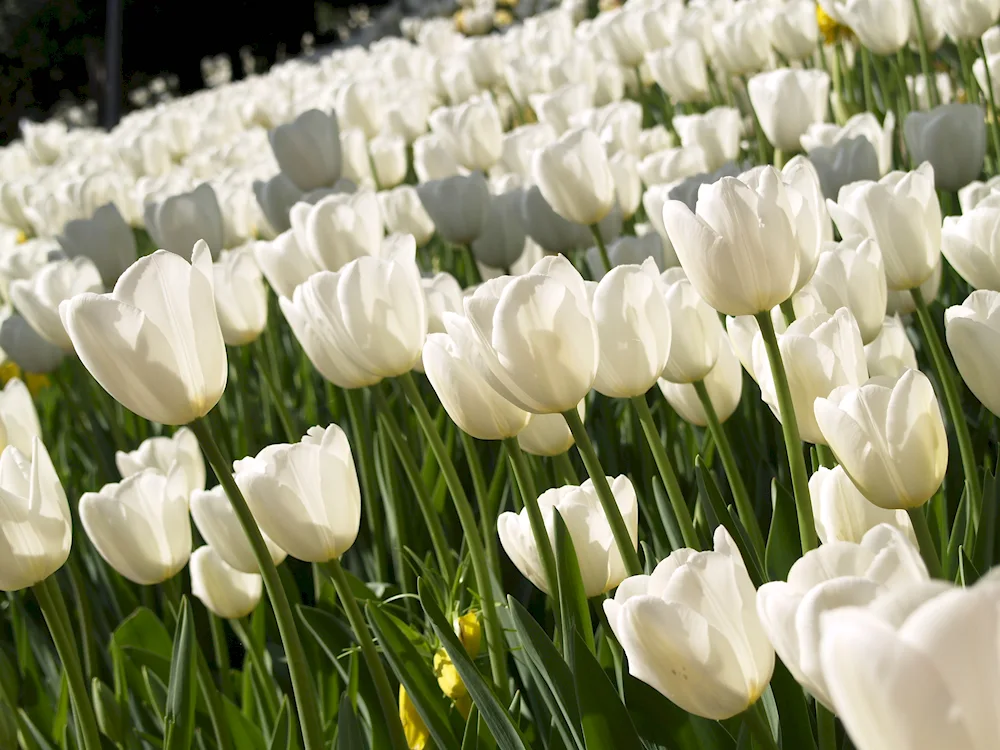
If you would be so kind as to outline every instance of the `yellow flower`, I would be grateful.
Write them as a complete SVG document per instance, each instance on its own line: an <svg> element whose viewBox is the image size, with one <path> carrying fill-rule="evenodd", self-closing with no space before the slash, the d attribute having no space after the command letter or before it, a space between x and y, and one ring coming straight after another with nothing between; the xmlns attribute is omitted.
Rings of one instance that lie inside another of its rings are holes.
<svg viewBox="0 0 1000 750"><path fill-rule="evenodd" d="M502 8L495 11L494 16L494 26L499 27L506 27L513 23L513 16L511 12L504 8Z"/></svg>
<svg viewBox="0 0 1000 750"><path fill-rule="evenodd" d="M415 706L402 685L399 686L399 714L407 744L410 750L424 750L430 737L427 727L417 711Z"/></svg>
<svg viewBox="0 0 1000 750"><path fill-rule="evenodd" d="M833 44L844 31L846 31L846 27L843 26L826 13L822 6L817 4L816 11L817 21L820 31L823 36L824 40L827 44Z"/></svg>
<svg viewBox="0 0 1000 750"><path fill-rule="evenodd" d="M10 379L21 377L21 371L18 365L12 360L5 360L0 366L0 385L5 385Z"/></svg>
<svg viewBox="0 0 1000 750"><path fill-rule="evenodd" d="M472 703L466 687L445 649L441 648L435 653L433 663L434 673L437 679L438 683L444 694L454 702L457 708L464 718L468 718Z"/></svg>
<svg viewBox="0 0 1000 750"><path fill-rule="evenodd" d="M472 659L476 658L480 652L482 636L481 628L477 613L472 610L456 620L454 624L454 629L466 651Z"/></svg>

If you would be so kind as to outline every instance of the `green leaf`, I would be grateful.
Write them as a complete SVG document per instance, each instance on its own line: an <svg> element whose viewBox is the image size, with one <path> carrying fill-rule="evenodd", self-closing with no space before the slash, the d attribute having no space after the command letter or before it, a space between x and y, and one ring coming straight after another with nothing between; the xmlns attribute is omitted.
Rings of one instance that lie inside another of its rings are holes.
<svg viewBox="0 0 1000 750"><path fill-rule="evenodd" d="M772 517L766 545L765 562L770 580L786 580L790 568L801 556L802 549L794 500L787 490L774 479L771 486L772 508Z"/></svg>
<svg viewBox="0 0 1000 750"><path fill-rule="evenodd" d="M479 747L479 714L475 705L472 705L466 725L461 746L461 750L477 750Z"/></svg>
<svg viewBox="0 0 1000 750"><path fill-rule="evenodd" d="M151 670L146 667L142 667L141 672L143 683L147 696L157 718L163 721L167 699L168 692L166 684Z"/></svg>
<svg viewBox="0 0 1000 750"><path fill-rule="evenodd" d="M422 577L418 582L419 598L433 629L445 648L468 691L502 750L528 750L526 743L505 708L499 702L471 659L438 605L433 593Z"/></svg>
<svg viewBox="0 0 1000 750"><path fill-rule="evenodd" d="M965 539L968 522L968 515L969 492L967 486L961 497L956 512L955 518L942 564L945 576L950 578L957 573L959 565L959 550ZM930 501L933 503L937 499Z"/></svg>
<svg viewBox="0 0 1000 750"><path fill-rule="evenodd" d="M968 555L964 546L959 548L959 567L957 579L957 584L967 587L972 585L982 576Z"/></svg>
<svg viewBox="0 0 1000 750"><path fill-rule="evenodd" d="M265 740L258 727L246 717L234 703L223 697L223 714L232 738L232 745L235 750L266 750Z"/></svg>
<svg viewBox="0 0 1000 750"><path fill-rule="evenodd" d="M105 735L117 743L123 743L125 734L124 729L124 719L120 708L112 690L98 678L94 677L91 684L91 697L99 729Z"/></svg>
<svg viewBox="0 0 1000 750"><path fill-rule="evenodd" d="M450 708L426 661L419 653L392 617L384 613L375 605L369 604L365 608L368 621L391 668L406 691L437 745L442 749L459 747L458 740L449 720Z"/></svg>
<svg viewBox="0 0 1000 750"><path fill-rule="evenodd" d="M988 469L984 476L982 504L973 554L973 560L978 570L988 570L992 567L996 548L997 517L998 519L997 506L998 501L996 477Z"/></svg>
<svg viewBox="0 0 1000 750"><path fill-rule="evenodd" d="M287 698L283 698L280 707L273 732L268 746L268 750L289 750L292 746L292 728L289 713L289 707Z"/></svg>
<svg viewBox="0 0 1000 750"><path fill-rule="evenodd" d="M190 748L194 732L194 720L196 696L194 622L188 597L182 597L181 612L173 645L173 651L170 668L170 678L164 719L168 729L163 746L169 750Z"/></svg>
<svg viewBox="0 0 1000 750"><path fill-rule="evenodd" d="M706 516L714 516L715 523L723 525L727 530L739 549L751 579L755 587L759 587L765 579L763 572L763 564L734 521L723 499L713 475L703 462L701 456L697 456L695 460L696 476L700 494L708 501Z"/></svg>
<svg viewBox="0 0 1000 750"><path fill-rule="evenodd" d="M780 722L780 733L783 747L799 750L813 750L815 746L808 706L802 687L798 684L781 660L776 657L774 670L770 684L774 700L777 705Z"/></svg>
<svg viewBox="0 0 1000 750"><path fill-rule="evenodd" d="M564 520L558 510L554 508L553 517L555 529L555 552L560 604L561 627L564 643L568 645L574 643L570 633L578 632L585 646L592 654L596 651L593 638L593 628L590 616L589 604L585 593L576 552L572 539ZM567 661L571 657L567 651Z"/></svg>
<svg viewBox="0 0 1000 750"><path fill-rule="evenodd" d="M123 647L140 648L160 656L169 662L173 649L171 636L166 628L153 612L146 608L139 608L123 621L115 631L113 637L116 643Z"/></svg>
<svg viewBox="0 0 1000 750"><path fill-rule="evenodd" d="M346 693L341 697L336 746L337 750L353 750L366 747L362 727L348 695Z"/></svg>
<svg viewBox="0 0 1000 750"><path fill-rule="evenodd" d="M614 686L577 631L570 636L575 639L573 654L573 672L584 737L587 750L603 750L608 747L617 750L643 750L643 744L626 708L622 703Z"/></svg>

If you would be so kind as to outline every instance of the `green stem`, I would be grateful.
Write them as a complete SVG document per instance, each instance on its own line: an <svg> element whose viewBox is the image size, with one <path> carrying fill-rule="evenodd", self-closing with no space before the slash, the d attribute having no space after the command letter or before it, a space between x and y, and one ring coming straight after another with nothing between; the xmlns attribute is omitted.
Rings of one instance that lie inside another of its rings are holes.
<svg viewBox="0 0 1000 750"><path fill-rule="evenodd" d="M561 481L567 484L579 484L577 475L567 452L563 452L553 457L553 461L557 470L557 474L561 474Z"/></svg>
<svg viewBox="0 0 1000 750"><path fill-rule="evenodd" d="M763 535L726 431L719 419L703 379L693 384L706 416L709 431L714 440L725 471L740 519L749 535L759 560L764 560L765 544Z"/></svg>
<svg viewBox="0 0 1000 750"><path fill-rule="evenodd" d="M819 740L819 750L837 750L835 717L833 713L817 701L816 708L817 727Z"/></svg>
<svg viewBox="0 0 1000 750"><path fill-rule="evenodd" d="M576 408L572 408L563 414L576 442L576 445L597 493L629 576L642 574L643 570L635 547L608 482L603 468L581 418Z"/></svg>
<svg viewBox="0 0 1000 750"><path fill-rule="evenodd" d="M980 471L976 461L973 445L963 411L955 374L935 327L927 304L919 287L910 290L916 306L917 316L945 397L946 404L955 430L966 480L970 491L969 522L977 529L981 513L982 491L979 477Z"/></svg>
<svg viewBox="0 0 1000 750"><path fill-rule="evenodd" d="M219 675L219 688L223 696L232 700L233 696L229 673L231 668L228 648L223 621L218 617L210 613L209 618L213 649L216 665Z"/></svg>
<svg viewBox="0 0 1000 750"><path fill-rule="evenodd" d="M265 331L265 335L259 338L254 346L260 353L257 358L257 371L264 381L267 390L275 407L280 422L287 441L294 442L300 438L293 425L291 417L286 405L277 375L277 368L272 366L272 357L273 351L268 350L270 340Z"/></svg>
<svg viewBox="0 0 1000 750"><path fill-rule="evenodd" d="M84 750L101 750L102 747L96 719L80 662L74 637L61 616L59 603L62 599L62 594L52 576L32 586L54 642L56 649L67 675L70 696L76 721L81 735L81 742Z"/></svg>
<svg viewBox="0 0 1000 750"><path fill-rule="evenodd" d="M769 144L766 138L756 111L751 101L750 110L752 115L754 127L754 132L758 155L758 165L766 165L771 163L768 148ZM743 76L744 87L748 90L747 81L747 77Z"/></svg>
<svg viewBox="0 0 1000 750"><path fill-rule="evenodd" d="M865 105L866 110L873 113L877 113L877 109L872 82L872 58L871 53L866 47L862 46L861 49L863 82Z"/></svg>
<svg viewBox="0 0 1000 750"><path fill-rule="evenodd" d="M918 33L919 51L922 72L926 79L928 90L929 102L932 108L940 105L940 97L937 88L936 79L930 64L930 57L926 38L922 12L919 0L912 0L914 16L916 20Z"/></svg>
<svg viewBox="0 0 1000 750"><path fill-rule="evenodd" d="M820 463L823 467L831 469L836 467L838 463L836 458L829 446L817 443L816 448Z"/></svg>
<svg viewBox="0 0 1000 750"><path fill-rule="evenodd" d="M384 528L384 517L376 482L373 451L373 443L367 429L367 421L365 413L364 393L359 389L345 389L344 393L353 440L352 446L356 452L362 490L373 546L376 580L387 580L388 554L386 547Z"/></svg>
<svg viewBox="0 0 1000 750"><path fill-rule="evenodd" d="M241 620L231 619L229 623L237 637L242 642L251 666L257 673L260 683L264 687L259 691L262 695L265 704L264 708L271 720L277 717L280 710L275 692L270 687L272 680L266 669L263 655L260 650L257 643L252 634L247 631Z"/></svg>
<svg viewBox="0 0 1000 750"><path fill-rule="evenodd" d="M699 550L701 545L694 527L693 521L671 461L667 454L644 396L635 396L631 400L665 488L685 545L692 549Z"/></svg>
<svg viewBox="0 0 1000 750"><path fill-rule="evenodd" d="M766 349L777 395L783 435L790 469L802 550L804 553L817 547L818 543L808 487L808 476L793 403L776 333L768 310L756 315Z"/></svg>
<svg viewBox="0 0 1000 750"><path fill-rule="evenodd" d="M796 319L794 308L791 297L780 304L780 308L787 327L790 326Z"/></svg>
<svg viewBox="0 0 1000 750"><path fill-rule="evenodd" d="M250 543L272 605L285 653L292 684L305 750L322 750L324 743L316 692L311 673L288 599L276 568L253 516L216 442L207 419L203 417L192 422L189 426L195 434L219 481L223 487Z"/></svg>
<svg viewBox="0 0 1000 750"><path fill-rule="evenodd" d="M779 750L779 747L774 738L771 732L770 726L763 709L762 703L758 700L755 704L746 710L742 715L751 733L765 750Z"/></svg>
<svg viewBox="0 0 1000 750"><path fill-rule="evenodd" d="M610 273L612 266L605 242L600 232L598 223L590 226L591 232L595 240L596 245L598 249L605 273Z"/></svg>
<svg viewBox="0 0 1000 750"><path fill-rule="evenodd" d="M465 536L481 601L487 634L487 643L493 680L501 702L506 704L508 696L505 643L503 629L496 610L496 602L484 546L472 509L454 465L427 409L411 373L406 373L398 379L410 404L414 410L446 481Z"/></svg>
<svg viewBox="0 0 1000 750"><path fill-rule="evenodd" d="M916 87L914 83L914 90L911 94L906 82L906 77L909 67L907 62L905 49L900 49L896 55L896 68L898 83L900 90L900 97L901 103L905 105L905 110L901 112L896 125L897 130L901 130L903 118L909 111L913 111L917 107L916 100Z"/></svg>
<svg viewBox="0 0 1000 750"><path fill-rule="evenodd" d="M940 559L934 544L923 507L909 508L907 512L917 538L921 555L927 567L931 577L940 579L942 575L942 569Z"/></svg>
<svg viewBox="0 0 1000 750"><path fill-rule="evenodd" d="M383 664L376 649L366 622L343 569L338 559L333 559L324 565L333 582L362 652L363 657L374 682L384 720L387 725L392 745L397 750L408 750L408 745L399 716L393 691Z"/></svg>

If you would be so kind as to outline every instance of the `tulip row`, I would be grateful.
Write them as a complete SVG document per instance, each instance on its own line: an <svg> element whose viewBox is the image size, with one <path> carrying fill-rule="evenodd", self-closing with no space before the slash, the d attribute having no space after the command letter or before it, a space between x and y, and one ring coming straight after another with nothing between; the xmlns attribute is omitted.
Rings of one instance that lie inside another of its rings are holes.
<svg viewBox="0 0 1000 750"><path fill-rule="evenodd" d="M0 150L0 337L6 386L0 394L0 628L0 748L106 748L625 748L995 748L1000 742L990 699L999 681L998 454L1000 307L1000 130L995 109L1000 0L691 0L634 0L586 19L587 3L521 3L521 22L501 34L463 37L447 20L405 19L408 41L385 39L130 115L110 134L26 124L24 141ZM475 0L456 21L469 34L494 13L489 0Z"/></svg>

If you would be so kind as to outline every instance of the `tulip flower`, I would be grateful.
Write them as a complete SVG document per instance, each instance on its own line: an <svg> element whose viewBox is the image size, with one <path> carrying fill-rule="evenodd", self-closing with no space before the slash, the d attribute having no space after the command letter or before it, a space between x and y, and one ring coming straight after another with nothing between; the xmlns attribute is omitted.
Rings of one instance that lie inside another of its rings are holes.
<svg viewBox="0 0 1000 750"><path fill-rule="evenodd" d="M647 53L645 59L654 80L673 100L679 103L707 101L709 95L709 85L706 62L702 47L695 39L680 37L671 46Z"/></svg>
<svg viewBox="0 0 1000 750"><path fill-rule="evenodd" d="M633 216L641 203L642 191L642 183L638 169L638 163L635 155L626 151L620 151L609 159L609 164L615 184L615 191L617 203L626 219Z"/></svg>
<svg viewBox="0 0 1000 750"><path fill-rule="evenodd" d="M61 568L69 556L72 538L72 520L66 496L45 446L37 436L31 439L30 459L13 445L8 445L0 455L0 509L5 520L0 528L0 591L15 591L30 587L44 580Z"/></svg>
<svg viewBox="0 0 1000 750"><path fill-rule="evenodd" d="M192 594L201 601L208 610L218 617L226 619L238 619L251 613L260 601L263 591L263 583L260 575L243 573L230 567L212 547L207 545L198 548L191 555L189 565L190 569Z"/></svg>
<svg viewBox="0 0 1000 750"><path fill-rule="evenodd" d="M247 574L260 573L251 545L221 484L209 490L197 489L191 492L190 503L191 515L201 535L226 565L237 571ZM261 533L273 563L278 566L288 554L265 534Z"/></svg>
<svg viewBox="0 0 1000 750"><path fill-rule="evenodd" d="M9 445L15 447L25 455L31 455L33 438L41 437L41 428L38 415L29 389L21 379L14 377L9 380L0 393L0 451Z"/></svg>
<svg viewBox="0 0 1000 750"><path fill-rule="evenodd" d="M643 183L649 186L678 182L683 179L708 172L708 159L704 150L698 145L673 148L651 154L643 158L636 167Z"/></svg>
<svg viewBox="0 0 1000 750"><path fill-rule="evenodd" d="M261 272L279 297L291 297L296 287L321 269L311 256L302 249L293 230L287 230L270 241L260 241L253 245L254 257Z"/></svg>
<svg viewBox="0 0 1000 750"><path fill-rule="evenodd" d="M528 235L549 254L563 254L587 246L593 242L593 237L586 227L567 220L555 212L543 196L537 185L533 185L523 191L522 204L522 214ZM605 220L607 222L615 217L615 212L611 212ZM602 226L602 237L608 242L608 236Z"/></svg>
<svg viewBox="0 0 1000 750"><path fill-rule="evenodd" d="M958 190L976 179L983 169L987 143L985 115L983 108L976 104L948 104L923 112L915 111L908 114L904 123L905 140L914 162L929 162L934 170L935 185L941 190Z"/></svg>
<svg viewBox="0 0 1000 750"><path fill-rule="evenodd" d="M963 0L954 4L943 4L940 9L940 21L946 32L954 39L960 41L976 41L995 24L1000 16L1000 3L996 0Z"/></svg>
<svg viewBox="0 0 1000 750"><path fill-rule="evenodd" d="M408 167L406 143L402 137L390 134L382 134L372 139L368 144L374 175L378 185L382 188L392 188L404 181Z"/></svg>
<svg viewBox="0 0 1000 750"><path fill-rule="evenodd" d="M357 129L364 133L366 138L373 138L381 131L384 118L384 111L382 103L383 93L381 88L372 81L353 78L340 87L335 94L335 108L344 130Z"/></svg>
<svg viewBox="0 0 1000 750"><path fill-rule="evenodd" d="M325 562L339 558L353 545L358 533L361 514L361 495L350 446L344 432L335 424L326 428L312 427L299 443L270 445L254 456L233 463L235 478L261 530L292 557L309 562Z"/></svg>
<svg viewBox="0 0 1000 750"><path fill-rule="evenodd" d="M890 509L918 508L934 495L943 480L948 458L948 444L940 408L929 380L918 370L907 370L898 379L876 378L861 386L848 385L837 388L826 398L818 398L814 404L815 418L823 437L861 493L879 507Z"/></svg>
<svg viewBox="0 0 1000 750"><path fill-rule="evenodd" d="M117 483L106 484L99 492L85 492L79 503L80 519L88 536L102 558L118 572L129 580L142 585L158 584L171 578L187 564L192 548L192 538L188 509L188 486L184 470L175 464L166 475L154 469L145 469Z"/></svg>
<svg viewBox="0 0 1000 750"><path fill-rule="evenodd" d="M343 179L347 180L356 185L370 189L374 187L371 161L368 148L368 139L365 133L359 128L351 128L342 131L340 135L342 170Z"/></svg>
<svg viewBox="0 0 1000 750"><path fill-rule="evenodd" d="M878 599L866 609L842 609L827 616L821 624L820 659L832 701L855 747L861 750L914 747L988 750L1000 742L993 700L996 681L996 633L998 626L997 602L1000 587L995 576L988 576L969 588L925 587L922 593L899 592L909 606L893 606Z"/></svg>
<svg viewBox="0 0 1000 750"><path fill-rule="evenodd" d="M575 444L575 440L564 417L558 414L531 414L527 424L518 434L517 438L519 446L524 452L534 455L552 457L564 454ZM585 417L585 402L581 401L576 409L582 421Z"/></svg>
<svg viewBox="0 0 1000 750"><path fill-rule="evenodd" d="M762 129L768 140L774 147L786 152L794 152L799 149L801 138L814 123L822 122L826 119L830 77L825 71L813 69L789 69L785 68L755 75L748 81L747 90Z"/></svg>
<svg viewBox="0 0 1000 750"><path fill-rule="evenodd" d="M468 245L483 232L490 212L490 192L485 178L479 171L466 175L461 175L422 183L416 188L424 208L442 237L449 242L461 245Z"/></svg>
<svg viewBox="0 0 1000 750"><path fill-rule="evenodd" d="M940 259L941 237L941 214L937 195L934 189L934 168L926 162L912 172L892 172L877 182L854 183L841 189L837 202L827 201L829 211L843 237L870 237L876 241L882 253L888 288L892 290L908 290L921 285L932 275Z"/></svg>
<svg viewBox="0 0 1000 750"><path fill-rule="evenodd" d="M1000 223L1000 195L989 195L977 203L974 208L965 209L962 215L945 217L942 232L942 253L954 269L974 288L1000 291L1000 235L996 231Z"/></svg>
<svg viewBox="0 0 1000 750"><path fill-rule="evenodd" d="M856 33L860 42L874 53L880 55L893 55L909 41L912 16L911 0L821 0L821 6L833 17Z"/></svg>
<svg viewBox="0 0 1000 750"><path fill-rule="evenodd" d="M714 720L727 719L744 711L758 701L769 683L774 667L774 652L756 612L756 593L739 551L723 525L716 528L713 551L699 552L685 548L677 550L656 566L651 575L638 575L623 581L613 599L605 600L604 607L611 629L624 650L632 676L649 685L687 712Z"/></svg>
<svg viewBox="0 0 1000 750"><path fill-rule="evenodd" d="M958 191L958 196L962 216L969 213L974 209L982 202L1000 190L1000 174L983 182L976 180L970 183Z"/></svg>
<svg viewBox="0 0 1000 750"><path fill-rule="evenodd" d="M757 593L757 609L762 625L779 656L795 678L827 708L834 710L820 657L822 622L827 613L845 607L869 605L882 591L927 582L928 574L915 546L891 525L876 525L857 542L832 541L808 552L793 564L788 574L788 582L776 581L765 583Z"/></svg>
<svg viewBox="0 0 1000 750"><path fill-rule="evenodd" d="M647 260L641 266L629 265L615 267L597 284L592 293L592 308L600 342L600 359L593 388L611 398L629 398L643 395L654 384L666 365L667 357L671 350L671 329L673 322L668 316L668 309L659 282L658 270L652 260Z"/></svg>
<svg viewBox="0 0 1000 750"><path fill-rule="evenodd" d="M874 341L864 347L870 377L885 376L896 379L907 369L918 369L914 348L898 315L885 318L881 331Z"/></svg>
<svg viewBox="0 0 1000 750"><path fill-rule="evenodd" d="M743 124L739 111L732 107L716 107L701 115L675 116L673 124L684 148L698 147L705 156L706 171L710 172L718 169L728 162L735 160L739 155Z"/></svg>
<svg viewBox="0 0 1000 750"><path fill-rule="evenodd" d="M589 226L599 223L611 210L615 200L615 182L605 153L596 135L591 130L575 129L568 132L557 141L536 151L533 158L532 173L544 198L557 214L570 221Z"/></svg>
<svg viewBox="0 0 1000 750"><path fill-rule="evenodd" d="M607 254L612 268L624 265L641 265L648 259L654 263L658 271L663 269L666 264L664 256L662 240L653 230L643 235L633 236L627 235L620 238L607 248ZM586 253L587 263L591 278L598 282L602 280L606 274L601 256L597 247L590 247Z"/></svg>
<svg viewBox="0 0 1000 750"><path fill-rule="evenodd" d="M290 216L291 224L300 248L311 256L314 263L322 269L335 272L354 259L378 254L384 233L383 224L379 203L374 193L370 191L361 191L354 194L340 193L326 196L314 205L302 202L293 206Z"/></svg>
<svg viewBox="0 0 1000 750"><path fill-rule="evenodd" d="M922 75L906 76L906 82L909 95L916 105L915 110L929 110L938 105L932 101L928 84L928 78ZM936 73L933 78L938 94L939 105L943 105L951 103L955 97L950 76L946 73Z"/></svg>
<svg viewBox="0 0 1000 750"><path fill-rule="evenodd" d="M684 273L683 269L673 268L661 274L661 287L667 307L667 315L672 333L669 354L662 372L662 379L679 384L692 383L705 379L716 365L723 331L717 314L698 294Z"/></svg>
<svg viewBox="0 0 1000 750"><path fill-rule="evenodd" d="M280 173L268 180L254 180L253 187L255 197L268 225L277 233L285 232L291 227L289 213L293 205L302 199L305 193L301 190L284 173Z"/></svg>
<svg viewBox="0 0 1000 750"><path fill-rule="evenodd" d="M736 14L715 24L712 28L715 50L715 59L724 71L731 75L746 75L771 67L773 56L771 41L771 27L767 18L760 14L749 12Z"/></svg>
<svg viewBox="0 0 1000 750"><path fill-rule="evenodd" d="M210 184L204 183L190 192L171 196L161 202L147 204L144 216L147 231L158 247L179 255L185 259L191 259L191 250L200 240L205 242L214 260L224 247L224 222L217 196Z"/></svg>
<svg viewBox="0 0 1000 750"><path fill-rule="evenodd" d="M214 290L217 314L225 343L230 346L241 346L256 340L267 325L268 299L267 289L261 272L250 249L235 251L224 251L219 261L213 264Z"/></svg>
<svg viewBox="0 0 1000 750"><path fill-rule="evenodd" d="M819 37L819 31L816 19L816 6L812 0L794 0L781 6L777 6L770 15L772 37L771 41L775 49L786 58L790 60L803 60L811 57L815 52Z"/></svg>
<svg viewBox="0 0 1000 750"><path fill-rule="evenodd" d="M180 467L186 481L187 495L204 490L206 479L206 471L204 461L198 441L193 432L188 428L181 428L170 437L157 437L145 439L137 450L129 452L117 451L115 455L116 466L124 479L150 468L165 475L169 473L175 464Z"/></svg>
<svg viewBox="0 0 1000 750"><path fill-rule="evenodd" d="M300 113L292 122L278 126L268 134L272 151L282 173L302 192L333 185L341 176L341 151L340 132L336 112L326 113L316 108Z"/></svg>
<svg viewBox="0 0 1000 750"><path fill-rule="evenodd" d="M77 294L84 293L99 293L103 291L101 277L93 262L85 256L71 260L53 261L42 268L29 280L17 280L12 282L9 290L11 301L32 327L43 339L70 354L73 350L73 345L59 317L59 304Z"/></svg>
<svg viewBox="0 0 1000 750"><path fill-rule="evenodd" d="M391 234L412 234L418 247L425 246L435 232L434 223L422 204L417 189L411 185L401 185L390 190L382 190L377 195L386 230Z"/></svg>
<svg viewBox="0 0 1000 750"><path fill-rule="evenodd" d="M440 108L430 113L429 124L432 131L440 136L451 150L459 164L470 170L486 171L499 160L502 150L503 129L498 110L491 95L473 97L457 107Z"/></svg>
<svg viewBox="0 0 1000 750"><path fill-rule="evenodd" d="M428 323L428 333L443 333L447 331L444 319L446 313L461 313L463 306L463 290L455 277L446 272L440 272L429 278L425 277L421 278L421 284L425 297Z"/></svg>
<svg viewBox="0 0 1000 750"><path fill-rule="evenodd" d="M821 467L810 477L809 487L817 534L821 543L825 545L832 542L848 542L860 544L867 533L880 524L891 526L900 531L916 550L917 542L909 517L905 511L880 508L869 501L856 487L840 465L832 469Z"/></svg>
<svg viewBox="0 0 1000 750"><path fill-rule="evenodd" d="M310 360L323 376L340 387L353 388L374 384L386 377L394 377L410 371L419 359L427 330L427 311L415 258L416 249L412 236L400 236L398 241L383 249L379 257L363 257L349 263L338 272L320 271L297 287L291 299L283 297L279 300L281 309Z"/></svg>
<svg viewBox="0 0 1000 750"><path fill-rule="evenodd" d="M812 159L814 150L821 148L831 148L843 141L855 141L859 138L869 141L875 152L878 174L866 179L876 180L890 172L892 164L893 134L895 123L895 116L890 110L881 125L876 116L870 112L863 112L849 118L842 127L835 124L825 123L815 123L810 126L800 139L802 146Z"/></svg>
<svg viewBox="0 0 1000 750"><path fill-rule="evenodd" d="M531 172L531 158L535 150L550 144L559 137L554 127L544 122L540 122L520 126L504 134L501 157L497 167L507 172L520 175L529 179Z"/></svg>
<svg viewBox="0 0 1000 750"><path fill-rule="evenodd" d="M59 367L65 355L64 350L44 340L21 315L9 314L0 322L0 348L10 360L17 364L23 371L38 374L50 373Z"/></svg>
<svg viewBox="0 0 1000 750"><path fill-rule="evenodd" d="M67 258L87 257L93 262L99 271L104 287L112 287L119 277L137 258L136 241L131 229L113 203L108 203L97 209L90 219L80 219L67 222L58 240Z"/></svg>
<svg viewBox="0 0 1000 750"><path fill-rule="evenodd" d="M997 360L998 352L996 345L1000 337L1000 292L980 290L972 293L962 304L950 307L946 310L945 317L947 342L962 378L979 401L995 414L1000 410L1000 390L997 386L996 371L993 366Z"/></svg>
<svg viewBox="0 0 1000 750"><path fill-rule="evenodd" d="M741 365L725 332L720 329L719 334L718 354L715 364L702 381L720 424L726 422L736 410L742 396L743 378ZM659 388L670 405L685 421L700 427L708 426L709 420L694 385L690 383L674 383L662 378L658 382ZM678 327L675 331L675 336L680 335Z"/></svg>
<svg viewBox="0 0 1000 750"><path fill-rule="evenodd" d="M523 192L516 188L490 197L488 213L479 236L471 242L470 248L476 261L492 268L505 269L510 268L523 253L526 235L521 209Z"/></svg>
<svg viewBox="0 0 1000 750"><path fill-rule="evenodd" d="M555 538L555 511L562 516L574 545L585 594L588 598L606 593L619 585L628 575L624 562L612 536L610 525L599 501L592 481L588 480L578 486L569 485L548 490L537 498L544 519L547 533L553 545ZM521 573L543 592L550 594L554 589L546 577L539 552L529 524L527 508L518 513L504 512L497 520L498 535L505 552ZM638 540L638 505L634 488L627 476L608 477L616 503L626 524L634 548Z"/></svg>
<svg viewBox="0 0 1000 750"><path fill-rule="evenodd" d="M441 136L432 133L428 133L418 137L413 144L413 159L414 169L420 183L446 179L459 174L459 167L456 159Z"/></svg>

